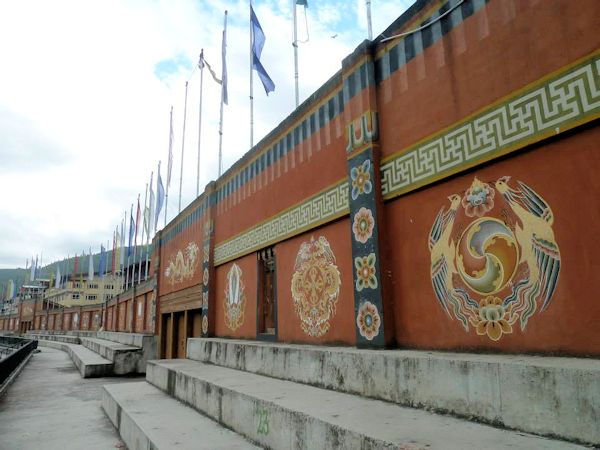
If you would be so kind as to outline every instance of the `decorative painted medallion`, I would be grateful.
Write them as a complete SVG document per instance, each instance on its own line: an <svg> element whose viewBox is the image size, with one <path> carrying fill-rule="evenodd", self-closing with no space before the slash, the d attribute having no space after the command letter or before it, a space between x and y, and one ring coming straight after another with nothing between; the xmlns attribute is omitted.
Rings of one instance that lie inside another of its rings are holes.
<svg viewBox="0 0 600 450"><path fill-rule="evenodd" d="M372 303L368 301L363 302L358 311L356 322L360 335L370 341L379 334L379 331L381 320L377 307Z"/></svg>
<svg viewBox="0 0 600 450"><path fill-rule="evenodd" d="M206 315L202 317L202 332L203 334L207 334L208 332L208 318Z"/></svg>
<svg viewBox="0 0 600 450"><path fill-rule="evenodd" d="M199 261L198 257L199 249L198 245L194 242L190 242L185 249L185 253L179 250L174 258L171 256L165 270L165 275L171 285L177 284L193 277Z"/></svg>
<svg viewBox="0 0 600 450"><path fill-rule="evenodd" d="M340 273L336 264L336 259L326 238L322 236L316 241L312 236L310 241L301 244L296 260L291 285L291 289L295 310L301 321L302 330L310 336L317 337L324 335L330 328L330 319L335 315L337 302L341 284Z"/></svg>
<svg viewBox="0 0 600 450"><path fill-rule="evenodd" d="M356 257L354 261L356 272L356 289L359 293L364 289L375 289L378 287L378 283L375 265L376 261L376 257L375 253L370 253L369 255Z"/></svg>
<svg viewBox="0 0 600 450"><path fill-rule="evenodd" d="M372 211L362 206L354 216L352 228L353 233L355 240L363 244L365 244L372 236L375 222Z"/></svg>
<svg viewBox="0 0 600 450"><path fill-rule="evenodd" d="M367 159L360 164L350 170L351 184L351 196L353 200L357 199L360 194L368 194L372 192L372 186L370 170L371 168L371 161Z"/></svg>
<svg viewBox="0 0 600 450"><path fill-rule="evenodd" d="M246 301L244 284L242 280L242 271L238 265L234 263L227 274L227 283L225 289L225 317L224 317L226 326L233 331L234 331L241 326L244 320L244 313Z"/></svg>
<svg viewBox="0 0 600 450"><path fill-rule="evenodd" d="M509 187L510 177L505 176L492 183L485 183L475 178L469 189L462 195L454 194L449 197L450 205L448 210L442 208L437 215L429 236L429 247L431 255L431 275L434 292L440 304L449 316L459 320L467 332L471 324L478 335L484 335L494 341L513 332L513 327L518 321L521 331L525 330L528 321L538 309L542 311L548 307L557 285L560 269L560 254L552 228L554 217L551 209L544 199L525 183L517 181L518 187Z"/></svg>
<svg viewBox="0 0 600 450"><path fill-rule="evenodd" d="M208 286L209 278L209 273L208 268L205 267L203 273L203 284L206 286Z"/></svg>

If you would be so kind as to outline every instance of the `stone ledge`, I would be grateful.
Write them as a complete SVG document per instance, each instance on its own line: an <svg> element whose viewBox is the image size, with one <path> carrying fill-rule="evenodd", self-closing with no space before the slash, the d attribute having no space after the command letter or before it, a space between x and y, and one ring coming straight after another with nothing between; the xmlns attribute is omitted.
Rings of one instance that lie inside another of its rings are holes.
<svg viewBox="0 0 600 450"><path fill-rule="evenodd" d="M190 359L282 379L393 402L403 405L452 414L527 432L591 444L600 444L600 429L597 425L600 414L600 361L592 359L490 354L451 353L409 350L365 350L348 347L330 347L235 340L190 338L187 347L187 355Z"/></svg>
<svg viewBox="0 0 600 450"><path fill-rule="evenodd" d="M81 345L77 344L70 344L62 342L42 340L38 340L38 345L53 348L64 351L69 354L73 362L79 371L82 378L99 377L112 375L113 371L113 363Z"/></svg>
<svg viewBox="0 0 600 450"><path fill-rule="evenodd" d="M61 342L73 344L80 344L80 340L78 336L68 335L44 334L36 334L28 333L27 336L32 339L41 340L39 339L45 340Z"/></svg>
<svg viewBox="0 0 600 450"><path fill-rule="evenodd" d="M117 429L122 439L130 450L146 449L169 450L175 448L183 450L226 450L259 449L235 433L220 426L215 422L179 402L146 382L107 385L103 386L102 406L106 414Z"/></svg>
<svg viewBox="0 0 600 450"><path fill-rule="evenodd" d="M149 361L147 371L147 380L157 387L262 446L279 449L346 448L388 449L395 448L457 448L471 450L484 448L505 449L567 449L582 448L577 445L513 431L494 428L490 426L381 401L258 375L195 361L178 359Z"/></svg>
<svg viewBox="0 0 600 450"><path fill-rule="evenodd" d="M114 374L119 375L134 373L138 373L138 363L142 358L142 352L141 348L102 339L92 338L81 338L82 345L87 348L112 362L114 366L113 369Z"/></svg>

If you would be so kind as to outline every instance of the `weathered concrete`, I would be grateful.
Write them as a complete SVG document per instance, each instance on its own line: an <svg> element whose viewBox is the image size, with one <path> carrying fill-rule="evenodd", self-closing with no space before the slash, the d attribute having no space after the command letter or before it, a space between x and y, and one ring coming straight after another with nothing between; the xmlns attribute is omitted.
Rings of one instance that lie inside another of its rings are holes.
<svg viewBox="0 0 600 450"><path fill-rule="evenodd" d="M64 335L84 337L95 337L97 332L95 331L90 331L68 330L30 330L25 334L33 334L56 335Z"/></svg>
<svg viewBox="0 0 600 450"><path fill-rule="evenodd" d="M104 450L124 447L116 431L101 409L101 388L104 383L123 382L123 379L81 379L69 358L64 352L44 347L36 354L0 401L0 448L8 450L27 450L31 449L60 450L82 449L93 450Z"/></svg>
<svg viewBox="0 0 600 450"><path fill-rule="evenodd" d="M503 355L489 355L403 350L378 351L352 348L268 343L234 340L188 338L187 355L191 359L283 379L394 402L403 405L450 413L527 432L600 445L600 361L591 359Z"/></svg>
<svg viewBox="0 0 600 450"><path fill-rule="evenodd" d="M155 387L145 382L117 384L104 386L102 402L103 409L118 430L122 439L130 450L162 449L166 450L177 449L203 450L258 449L243 437L223 427L189 407L170 397Z"/></svg>
<svg viewBox="0 0 600 450"><path fill-rule="evenodd" d="M145 373L146 361L157 358L157 337L151 334L116 332L104 331L99 331L97 334L97 338L103 339L116 342L123 344L141 348L142 350L142 357L138 362L137 369L138 373Z"/></svg>
<svg viewBox="0 0 600 450"><path fill-rule="evenodd" d="M78 336L70 335L46 334L41 334L27 333L27 337L31 339L43 340L47 340L67 343L74 344L80 344L80 339Z"/></svg>
<svg viewBox="0 0 600 450"><path fill-rule="evenodd" d="M138 371L138 364L143 357L141 348L102 339L81 337L81 342L83 346L91 350L101 356L107 359L113 363L113 373L116 375L123 375L133 373L144 373L144 371Z"/></svg>
<svg viewBox="0 0 600 450"><path fill-rule="evenodd" d="M261 445L276 449L299 448L350 448L469 449L493 448L550 449L569 449L582 447L564 442L502 429L380 401L328 390L189 360L150 360L147 369L146 379L157 387Z"/></svg>
<svg viewBox="0 0 600 450"><path fill-rule="evenodd" d="M76 344L71 344L53 341L38 340L38 346L49 347L66 352L71 358L80 373L82 378L87 378L109 376L113 374L113 362L86 348L82 345Z"/></svg>

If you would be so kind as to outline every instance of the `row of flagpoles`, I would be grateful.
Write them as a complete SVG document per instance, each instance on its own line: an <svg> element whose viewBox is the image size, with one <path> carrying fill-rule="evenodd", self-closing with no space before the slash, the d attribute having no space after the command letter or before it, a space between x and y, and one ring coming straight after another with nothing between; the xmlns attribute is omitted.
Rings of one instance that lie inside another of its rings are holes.
<svg viewBox="0 0 600 450"><path fill-rule="evenodd" d="M161 161L158 162L156 182L152 172L144 196L144 208L141 210L140 195L138 193L136 212L134 218L134 203L131 204L128 221L126 210L123 218L113 233L112 256L110 272L106 260L109 246L101 245L98 273L101 278L110 273L119 274L125 278L123 288L127 289L137 283L148 278L149 264L149 250L151 239L157 231L159 218L164 206L164 223L166 227L169 192L172 175L174 134L173 125L173 108L171 107L169 121L168 154L166 180L164 186L161 175ZM227 47L227 11L225 11L222 37L221 60L221 77L219 78L201 50L197 67L200 72L199 122L198 131L196 197L200 195L200 166L202 127L202 103L204 72L205 67L215 82L221 86L219 126L218 173L219 178L223 172L222 149L223 125L223 106L228 104L226 51ZM260 60L266 37L254 10L251 0L249 0L250 74L250 149L254 144L253 130L254 120L253 99L255 70L267 95L275 89L275 84ZM292 44L294 51L295 105L299 106L298 44L308 41L308 23L306 28L307 40L299 41L297 33L297 6L304 7L305 17L308 0L291 0L293 12L293 39ZM182 160L179 184L178 213L181 209L187 109L188 80L185 84L185 93L181 153ZM54 283L56 287L63 287L68 278L66 261L58 263ZM88 259L88 280L94 280L94 259L90 248ZM366 0L368 32L370 41L372 39L371 14L371 0ZM34 280L38 265L36 256L35 265L32 259L30 280ZM141 255L137 255L138 249L138 235L141 229ZM75 256L73 275L77 274L79 258ZM138 267L136 276L135 264L137 260Z"/></svg>

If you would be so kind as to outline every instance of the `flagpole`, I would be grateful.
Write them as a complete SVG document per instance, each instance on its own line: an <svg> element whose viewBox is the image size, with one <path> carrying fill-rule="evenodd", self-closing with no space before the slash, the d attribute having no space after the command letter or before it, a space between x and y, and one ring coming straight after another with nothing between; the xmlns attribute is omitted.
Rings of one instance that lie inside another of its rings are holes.
<svg viewBox="0 0 600 450"><path fill-rule="evenodd" d="M167 180L165 192L165 201L164 224L165 228L167 224L168 199L170 181L172 165L172 160L171 156L172 152L173 132L173 125L172 127L173 119L173 108L171 105L170 116L170 120L169 143L169 151L167 163Z"/></svg>
<svg viewBox="0 0 600 450"><path fill-rule="evenodd" d="M105 257L105 261L104 274L103 278L105 278L108 273L107 259L107 255ZM107 240L107 244L106 251L105 249L106 255L108 252L108 250L110 246L110 242L111 241Z"/></svg>
<svg viewBox="0 0 600 450"><path fill-rule="evenodd" d="M199 67L200 65L200 83L199 106L199 119L198 142L197 170L197 186L196 197L200 196L199 195L200 181L200 169L201 147L201 139L202 117L202 111L203 89L203 80L204 62L203 49L201 49Z"/></svg>
<svg viewBox="0 0 600 450"><path fill-rule="evenodd" d="M127 215L125 209L124 215L124 219L122 223L121 232L122 230L121 244L120 267L120 276L121 280L120 287L120 292L124 292L123 273L126 269L125 262L125 256L123 252L125 251L125 236L127 228Z"/></svg>
<svg viewBox="0 0 600 450"><path fill-rule="evenodd" d="M222 148L223 126L223 112L224 98L226 86L225 58L226 40L227 16L228 12L225 9L224 20L224 26L222 48L222 75L221 92L220 112L219 131L219 149L218 172L218 177L220 177L222 173Z"/></svg>
<svg viewBox="0 0 600 450"><path fill-rule="evenodd" d="M130 268L131 245L131 235L132 231L131 229L132 225L131 223L133 207L133 203L131 204L130 215L129 223L128 244L127 258L126 273L126 279L125 286L124 290L127 290L129 286ZM127 224L127 219L126 222Z"/></svg>
<svg viewBox="0 0 600 450"><path fill-rule="evenodd" d="M250 103L250 149L254 148L253 147L253 127L254 123L253 108L253 31L251 14L252 4L252 0L250 0L249 3L250 8L249 9L249 25L250 23L249 30L249 49L250 65L249 69L250 73L250 97L249 95Z"/></svg>
<svg viewBox="0 0 600 450"><path fill-rule="evenodd" d="M368 38L371 42L373 39L372 29L371 10L371 0L366 0L367 23L368 27Z"/></svg>
<svg viewBox="0 0 600 450"><path fill-rule="evenodd" d="M146 211L147 205L148 187L148 183L146 183L145 195L144 206L143 214L142 215L144 219L143 223L144 225L146 222ZM141 281L141 269L142 261L143 257L139 260L138 267L138 285ZM147 228L143 225L142 228L142 232L141 241L143 247L145 228Z"/></svg>
<svg viewBox="0 0 600 450"><path fill-rule="evenodd" d="M180 214L181 210L182 183L183 172L184 160L185 136L186 124L187 106L188 88L188 81L186 81L185 86L184 112L183 123L182 146L182 151L180 175L179 196L179 204L178 208Z"/></svg>
<svg viewBox="0 0 600 450"><path fill-rule="evenodd" d="M140 194L138 194L138 199L137 203L138 207L136 211L136 217L134 225L135 225L134 242L133 263L134 270L133 275L131 279L131 286L133 287L135 283L135 266L137 251L137 232L139 224L140 217L138 215L140 204Z"/></svg>
<svg viewBox="0 0 600 450"><path fill-rule="evenodd" d="M299 84L298 61L298 52L297 29L297 21L296 0L291 0L293 9L293 41L294 53L295 75L295 105L297 109L299 105Z"/></svg>
<svg viewBox="0 0 600 450"><path fill-rule="evenodd" d="M146 251L145 272L144 281L146 281L148 277L149 254L149 250L150 236L153 226L152 222L155 222L153 215L153 211L154 205L153 206L152 196L150 196L149 201L149 207L147 229ZM152 193L153 177L153 171L151 173L150 190Z"/></svg>

